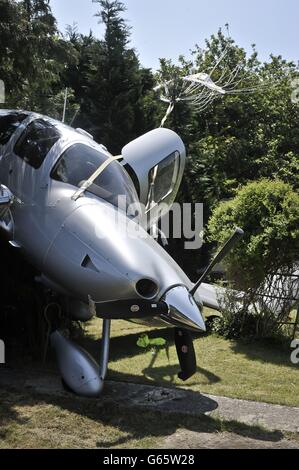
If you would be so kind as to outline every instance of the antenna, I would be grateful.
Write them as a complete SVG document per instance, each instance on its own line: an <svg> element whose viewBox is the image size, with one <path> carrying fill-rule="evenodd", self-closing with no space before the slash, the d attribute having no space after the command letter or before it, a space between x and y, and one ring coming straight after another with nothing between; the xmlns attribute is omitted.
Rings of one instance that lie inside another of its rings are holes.
<svg viewBox="0 0 299 470"><path fill-rule="evenodd" d="M68 88L65 89L64 104L63 111L62 122L65 123L66 112L67 106L68 92Z"/></svg>

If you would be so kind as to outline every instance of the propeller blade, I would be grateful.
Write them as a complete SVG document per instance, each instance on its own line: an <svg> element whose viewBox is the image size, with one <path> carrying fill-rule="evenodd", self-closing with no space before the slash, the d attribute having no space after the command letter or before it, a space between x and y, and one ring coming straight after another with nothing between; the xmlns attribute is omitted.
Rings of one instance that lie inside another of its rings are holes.
<svg viewBox="0 0 299 470"><path fill-rule="evenodd" d="M196 283L190 291L190 294L193 296L206 278L210 273L216 264L221 262L226 255L231 251L234 246L244 235L244 231L240 228L237 227L232 235L220 251L215 257Z"/></svg>
<svg viewBox="0 0 299 470"><path fill-rule="evenodd" d="M175 343L180 365L181 371L177 376L183 381L188 380L196 371L196 357L192 337L188 330L183 329L179 328L175 328Z"/></svg>
<svg viewBox="0 0 299 470"><path fill-rule="evenodd" d="M168 306L165 301L156 302L139 299L132 299L115 301L105 302L94 302L90 297L89 301L91 312L96 316L103 319L133 319L161 315L167 315L168 311Z"/></svg>

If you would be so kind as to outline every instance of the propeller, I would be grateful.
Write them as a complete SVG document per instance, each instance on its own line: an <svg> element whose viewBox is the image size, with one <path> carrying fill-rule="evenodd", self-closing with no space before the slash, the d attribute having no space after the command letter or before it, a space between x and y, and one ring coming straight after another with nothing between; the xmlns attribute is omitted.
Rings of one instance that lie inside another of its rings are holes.
<svg viewBox="0 0 299 470"><path fill-rule="evenodd" d="M222 261L223 258L231 251L233 247L244 235L244 231L240 228L237 227L232 235L227 241L223 247L218 253L209 265L190 291L190 293L193 297L196 292L200 286L210 273L216 264Z"/></svg>
<svg viewBox="0 0 299 470"><path fill-rule="evenodd" d="M185 381L191 377L196 371L196 357L191 334L188 330L180 328L175 328L175 343L181 369L181 371L178 375L181 380ZM189 292L190 296L194 297L197 290L212 270L214 266L218 263L230 252L233 247L244 235L244 231L240 228L236 228L232 236L228 240L206 269L202 275Z"/></svg>
<svg viewBox="0 0 299 470"><path fill-rule="evenodd" d="M173 300L177 297L181 296L181 307L185 314L188 309L187 301L184 305L184 299L188 299L189 293L185 287L180 286L171 290L169 295L164 296L169 301L152 302L145 300L135 300L137 299L106 302L95 302L90 299L90 307L92 311L96 316L106 320L121 319L143 318L154 316L159 316L163 318L167 321L173 324L179 324L181 312L178 307L176 315L171 312L173 308ZM174 336L176 348L181 370L178 375L181 380L185 381L195 373L196 369L196 357L194 349L193 342L190 332L183 328L174 328ZM195 319L189 307L189 313L191 320L186 314L185 321L189 321L189 326L195 328ZM204 328L203 321L200 326ZM180 292L181 290L186 292Z"/></svg>
<svg viewBox="0 0 299 470"><path fill-rule="evenodd" d="M178 377L183 381L188 380L196 371L196 357L192 337L189 331L181 328L175 328L175 343L178 357L181 369L181 372L179 372Z"/></svg>
<svg viewBox="0 0 299 470"><path fill-rule="evenodd" d="M205 325L197 306L193 298L189 293L186 287L182 286L176 286L168 291L160 302L153 302L148 300L136 299L105 302L95 302L90 298L89 300L92 313L98 317L108 320L117 319L122 319L143 318L154 316L159 316L169 323L176 326L174 330L174 338L181 371L178 375L181 380L185 381L195 373L196 369L196 358L191 333L186 329L178 326L184 325L188 328L205 330Z"/></svg>
<svg viewBox="0 0 299 470"><path fill-rule="evenodd" d="M239 240L243 237L244 233L242 229L236 228L234 233L225 244L195 284L192 289L188 290L186 286L180 285L174 286L167 291L159 302L142 299L132 299L103 302L96 302L89 298L89 302L91 313L100 318L105 320L120 319L128 320L152 317L160 317L165 321L175 326L174 335L176 348L181 370L178 375L181 380L185 381L193 375L196 371L196 357L192 337L189 330L201 331L205 331L205 323L194 297L196 292L204 280L212 270L214 266L222 260Z"/></svg>

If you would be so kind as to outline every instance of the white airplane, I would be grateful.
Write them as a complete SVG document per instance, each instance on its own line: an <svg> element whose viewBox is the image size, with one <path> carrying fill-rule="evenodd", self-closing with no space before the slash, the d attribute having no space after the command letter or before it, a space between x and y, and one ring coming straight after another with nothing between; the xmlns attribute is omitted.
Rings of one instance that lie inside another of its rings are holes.
<svg viewBox="0 0 299 470"><path fill-rule="evenodd" d="M103 320L100 366L86 352L64 337L58 329L51 333L51 342L55 349L62 378L68 389L81 396L98 396L101 392L108 367L110 327L112 319L124 319L152 326L175 326L175 340L181 369L180 378L185 381L196 371L196 362L194 350L189 330L205 332L205 324L202 311L204 304L213 308L219 307L214 287L202 283L210 270L228 251L243 233L239 228L197 283L193 284L178 265L156 240L149 235L147 221L136 227L143 214L139 210L141 203L155 223L173 204L182 179L186 158L185 146L179 136L170 130L161 128L152 131L125 146L120 156L114 157L101 145L97 144L89 134L81 129L74 129L48 117L25 111L1 110L0 115L0 233L39 271L39 281L68 301L74 320L88 321L94 314ZM126 210L129 205L135 207L137 214L134 220ZM118 207L119 198L126 202L122 209ZM117 227L114 222L117 215Z"/></svg>

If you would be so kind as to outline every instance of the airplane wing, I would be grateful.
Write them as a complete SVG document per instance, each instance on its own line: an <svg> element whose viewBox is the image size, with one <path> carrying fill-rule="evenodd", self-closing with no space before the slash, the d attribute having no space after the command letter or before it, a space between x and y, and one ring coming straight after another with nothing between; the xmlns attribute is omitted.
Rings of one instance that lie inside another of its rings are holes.
<svg viewBox="0 0 299 470"><path fill-rule="evenodd" d="M299 270L298 270L288 276L277 274L273 276L271 280L267 280L261 288L261 292L268 294L257 296L257 301L255 305L249 305L248 309L252 311L261 311L265 308L270 310L278 316L288 309L290 310L298 302L299 294ZM195 295L196 299L202 302L204 306L220 311L221 309L221 303L229 289L214 285L205 283L203 283L198 289ZM238 292L234 291L237 300L240 299L240 307L241 305L242 297L245 295L244 292Z"/></svg>
<svg viewBox="0 0 299 470"><path fill-rule="evenodd" d="M204 306L208 307L215 310L220 310L220 304L219 299L220 301L222 294L223 296L225 292L225 288L223 288L211 284L203 283L198 289L195 295L196 299L201 300Z"/></svg>

